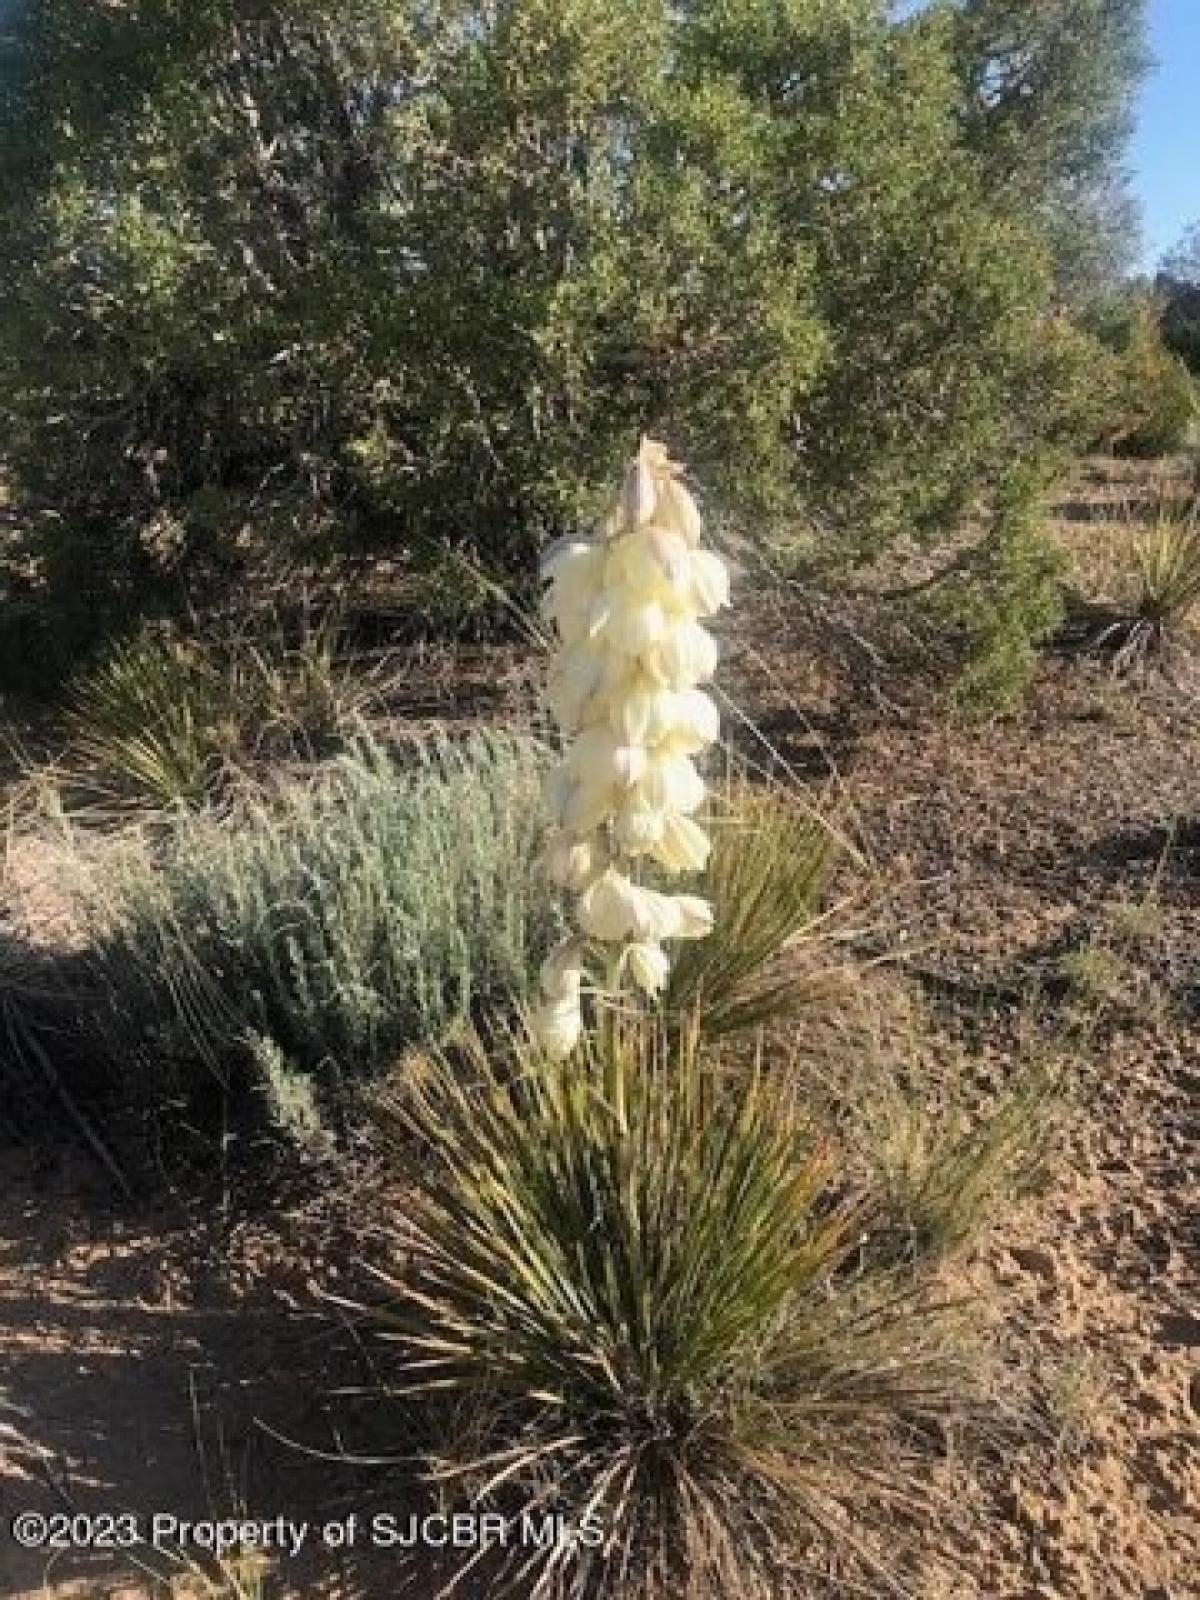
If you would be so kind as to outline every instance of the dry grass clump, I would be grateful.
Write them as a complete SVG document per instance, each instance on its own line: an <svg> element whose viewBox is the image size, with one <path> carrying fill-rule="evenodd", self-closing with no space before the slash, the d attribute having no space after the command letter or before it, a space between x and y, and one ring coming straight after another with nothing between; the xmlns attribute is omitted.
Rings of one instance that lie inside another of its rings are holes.
<svg viewBox="0 0 1200 1600"><path fill-rule="evenodd" d="M826 1003L805 1019L805 1026L779 1044L788 1072L836 1144L847 1167L876 1197L877 1215L869 1246L883 1259L934 1265L978 1241L985 1231L1042 1183L1069 1106L1062 1047L1044 1039L1019 1048L1016 1062L999 1085L989 1071L987 1081L958 1039L936 1028L917 998L885 967L865 973L849 965L826 991Z"/></svg>

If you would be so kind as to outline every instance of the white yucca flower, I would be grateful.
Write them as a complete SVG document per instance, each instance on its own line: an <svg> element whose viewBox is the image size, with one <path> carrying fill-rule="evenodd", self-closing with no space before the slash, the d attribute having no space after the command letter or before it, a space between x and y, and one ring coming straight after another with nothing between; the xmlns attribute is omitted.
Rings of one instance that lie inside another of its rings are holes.
<svg viewBox="0 0 1200 1600"><path fill-rule="evenodd" d="M562 641L547 684L547 704L571 746L545 785L547 803L556 826L546 861L551 881L579 895L575 917L579 932L550 955L541 973L544 1002L533 1018L534 1031L546 1051L561 1057L574 1049L582 1030L580 1003L588 957L607 950L608 988L617 989L626 975L643 992L656 995L666 984L670 962L662 941L702 937L712 929L712 908L697 896L666 894L638 880L647 863L670 876L704 869L711 842L696 818L707 790L693 759L719 737L719 715L715 702L698 687L715 673L719 647L701 622L729 604L729 572L721 557L701 548L702 524L697 506L663 445L647 438L628 468L616 508L593 540L559 540L544 558L545 614Z"/></svg>

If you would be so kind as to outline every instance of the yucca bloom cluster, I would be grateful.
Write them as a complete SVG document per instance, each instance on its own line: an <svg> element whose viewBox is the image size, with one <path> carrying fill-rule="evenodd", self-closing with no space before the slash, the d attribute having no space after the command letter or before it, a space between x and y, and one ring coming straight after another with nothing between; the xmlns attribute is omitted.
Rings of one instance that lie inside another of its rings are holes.
<svg viewBox="0 0 1200 1600"><path fill-rule="evenodd" d="M714 675L719 650L701 621L729 603L729 572L719 556L700 548L701 518L664 446L646 438L627 472L619 503L595 540L572 539L555 545L544 560L545 610L562 642L549 679L547 702L570 746L547 782L549 807L556 827L549 849L549 873L557 884L576 893L577 933L552 952L542 971L544 1002L533 1020L543 1047L561 1057L572 1051L582 1031L581 996L589 962L604 953L607 989L619 991L627 979L650 995L663 988L670 968L664 941L704 936L713 926L710 904L695 895L666 893L645 882L655 868L668 875L700 871L707 861L711 842L697 819L707 789L693 759L719 736L718 706L700 686Z"/></svg>

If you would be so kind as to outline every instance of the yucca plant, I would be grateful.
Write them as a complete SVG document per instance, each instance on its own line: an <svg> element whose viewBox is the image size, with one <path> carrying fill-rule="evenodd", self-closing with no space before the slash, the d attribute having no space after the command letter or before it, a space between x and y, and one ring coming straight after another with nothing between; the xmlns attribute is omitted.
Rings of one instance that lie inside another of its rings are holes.
<svg viewBox="0 0 1200 1600"><path fill-rule="evenodd" d="M734 777L719 802L713 828L714 847L699 887L713 907L713 929L707 938L684 946L676 959L665 994L665 1009L676 1017L696 1013L708 1040L763 1025L802 1004L812 990L796 973L784 971L783 957L823 924L822 902L836 855L835 835L821 819L797 806L785 793Z"/></svg>
<svg viewBox="0 0 1200 1600"><path fill-rule="evenodd" d="M224 761L236 749L238 738L236 703L213 664L199 646L149 635L117 647L102 664L77 678L71 690L67 721L74 752L77 781L84 787L108 796L143 798L158 806L197 805L205 800Z"/></svg>
<svg viewBox="0 0 1200 1600"><path fill-rule="evenodd" d="M1200 501L1182 505L1176 497L1161 498L1150 527L1139 536L1134 546L1138 591L1129 617L1110 631L1119 640L1113 664L1118 671L1137 674L1151 661L1167 656L1200 600Z"/></svg>
<svg viewBox="0 0 1200 1600"><path fill-rule="evenodd" d="M1164 628L1185 620L1200 599L1200 511L1194 504L1185 511L1161 511L1152 530L1138 543L1137 554L1141 586L1139 614L1155 627Z"/></svg>
<svg viewBox="0 0 1200 1600"><path fill-rule="evenodd" d="M575 1536L541 1551L513 1548L504 1576L532 1596L764 1596L822 1540L839 1560L869 1559L866 1504L911 1492L908 1460L921 1422L958 1413L968 1401L968 1365L954 1317L891 1273L868 1282L854 1264L866 1216L858 1203L834 1200L838 1177L792 1101L754 1066L731 1077L716 1071L694 1026L675 1033L642 1020L589 1033L566 1066L519 1038L467 1042L454 1060L436 1055L380 1109L412 1184L410 1256L404 1270L385 1275L373 1317L402 1354L394 1388L447 1407L452 1432L430 1460L436 1480L463 1484L484 1503L571 1511Z"/></svg>
<svg viewBox="0 0 1200 1600"><path fill-rule="evenodd" d="M296 638L280 623L264 626L260 618L254 633L231 633L203 643L150 633L116 647L99 665L82 672L72 685L66 722L70 739L63 770L71 788L102 799L154 807L198 809L215 797L228 798L231 769L293 758L314 759L345 747L361 732L365 717L382 702L390 669L384 660L361 672L344 661L337 618L332 613L307 622Z"/></svg>

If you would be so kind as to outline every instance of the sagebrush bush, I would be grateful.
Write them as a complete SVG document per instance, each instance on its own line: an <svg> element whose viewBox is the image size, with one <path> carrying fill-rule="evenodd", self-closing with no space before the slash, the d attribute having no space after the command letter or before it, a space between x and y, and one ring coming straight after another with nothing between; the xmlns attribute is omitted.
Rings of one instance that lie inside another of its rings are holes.
<svg viewBox="0 0 1200 1600"><path fill-rule="evenodd" d="M974 1392L960 1326L933 1297L890 1270L872 1277L856 1263L871 1205L850 1198L794 1100L755 1067L724 1074L706 1054L700 1033L634 1025L601 1030L567 1066L553 1062L514 1036L430 1059L423 1074L399 1085L382 1111L412 1190L411 1260L371 1312L402 1355L393 1386L451 1404L451 1432L437 1452L437 1472L485 1495L506 1483L498 1502L593 1514L604 1528L602 1547L578 1543L529 1565L537 1595L767 1595L782 1574L827 1540L822 1559L852 1565L871 1543L869 1507L914 1492L908 1459L921 1423L962 1413Z"/></svg>
<svg viewBox="0 0 1200 1600"><path fill-rule="evenodd" d="M521 736L475 734L461 740L431 738L402 755L367 739L315 777L242 797L226 819L179 812L164 832L102 859L87 888L91 932L90 967L100 991L110 1050L133 1055L126 1072L146 1075L149 1088L194 1080L201 1062L226 1081L235 1065L256 1055L277 1069L355 1082L381 1071L406 1044L435 1042L483 1000L519 996L551 930L554 903L538 868L544 828L540 797L542 749Z"/></svg>

